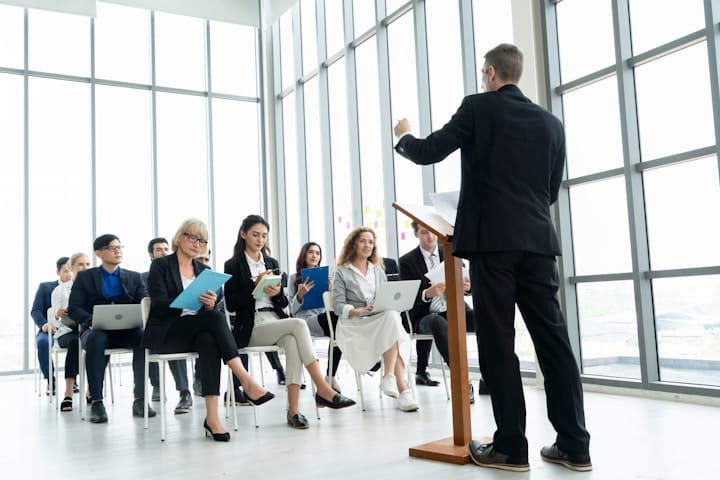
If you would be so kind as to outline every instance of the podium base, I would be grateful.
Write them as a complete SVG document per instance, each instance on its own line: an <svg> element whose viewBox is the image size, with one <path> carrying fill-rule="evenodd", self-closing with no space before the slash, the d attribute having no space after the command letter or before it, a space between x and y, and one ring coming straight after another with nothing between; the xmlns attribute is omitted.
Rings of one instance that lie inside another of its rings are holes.
<svg viewBox="0 0 720 480"><path fill-rule="evenodd" d="M461 465L467 464L471 462L467 445L455 445L452 436L444 439L439 440L409 448L409 455L412 457L432 460ZM493 442L491 437L483 437L476 439L486 443Z"/></svg>

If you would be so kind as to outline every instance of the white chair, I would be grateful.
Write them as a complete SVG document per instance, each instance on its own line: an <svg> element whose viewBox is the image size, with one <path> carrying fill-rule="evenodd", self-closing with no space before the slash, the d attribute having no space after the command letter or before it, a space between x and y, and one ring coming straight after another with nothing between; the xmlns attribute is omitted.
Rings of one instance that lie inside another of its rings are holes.
<svg viewBox="0 0 720 480"><path fill-rule="evenodd" d="M241 348L237 349L239 354L245 354L249 356L248 369L250 373L252 364L252 355L257 354L260 365L261 383L264 385L263 353L272 352L283 353L283 349L276 345L271 345L267 346L257 346ZM237 413L235 399L235 391L233 383L233 372L228 367L227 388L230 404L232 408L234 428L237 432L238 428ZM315 407L317 420L319 417L319 409L314 400L316 391L314 383L311 381L311 390ZM225 308L226 321L231 329L231 322L230 317L236 314ZM259 425L256 406L252 404L254 417L255 427L259 429Z"/></svg>
<svg viewBox="0 0 720 480"><path fill-rule="evenodd" d="M162 354L156 353L150 353L149 349L145 349L144 378L144 397L146 400L144 403L144 428L149 429L148 414L148 401L150 392L149 385L149 363L158 363L159 376L160 398L161 398L160 405L161 441L165 441L166 437L166 420L165 416L166 410L165 401L166 395L165 390L166 366L167 362L177 360L191 360L199 358L197 352L182 352ZM149 315L151 301L149 297L144 297L141 302L141 307L143 323L144 328Z"/></svg>
<svg viewBox="0 0 720 480"><path fill-rule="evenodd" d="M81 336L78 337L79 347L79 369L78 369L80 388L79 403L79 408L78 408L81 420L85 420L86 388L85 370L86 370L85 350L82 343ZM111 399L111 403L114 403L113 372L112 374L112 357L115 356L125 354L133 354L133 349L125 348L109 348L104 351L106 356L110 356L107 367L106 372L107 377L105 383L109 384Z"/></svg>
<svg viewBox="0 0 720 480"><path fill-rule="evenodd" d="M55 401L55 410L60 410L59 393L59 389L63 388L59 381L60 379L59 357L61 353L67 354L67 348L60 347L55 340L53 335L48 332L49 337L48 346L48 353L49 365L55 367L52 369L53 381L56 387L56 394L54 395ZM55 313L53 307L47 309L47 318L50 319ZM48 322L49 328L50 330L50 322Z"/></svg>
<svg viewBox="0 0 720 480"><path fill-rule="evenodd" d="M332 324L331 314L334 310L333 306L332 291L325 291L322 296L329 330L331 336L330 345L334 348L338 348L336 340L336 334ZM365 411L364 398L362 383L361 372L355 371L356 384L360 399L361 407L362 411ZM328 361L329 367L329 371L332 372L333 362L332 352L330 352Z"/></svg>

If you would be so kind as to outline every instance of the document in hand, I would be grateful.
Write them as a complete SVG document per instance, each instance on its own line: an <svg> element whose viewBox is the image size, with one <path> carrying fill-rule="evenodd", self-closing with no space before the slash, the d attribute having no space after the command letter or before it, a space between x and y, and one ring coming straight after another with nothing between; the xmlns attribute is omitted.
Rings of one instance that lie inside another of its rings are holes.
<svg viewBox="0 0 720 480"><path fill-rule="evenodd" d="M280 285L282 279L282 275L267 275L261 279L263 281L258 281L252 293L253 297L256 299L264 298L268 295L264 292L264 288L268 286L275 286Z"/></svg>
<svg viewBox="0 0 720 480"><path fill-rule="evenodd" d="M444 261L438 264L425 274L425 276L432 284L441 283L445 283L445 272ZM462 272L463 278L469 278L469 272L466 266L463 263Z"/></svg>
<svg viewBox="0 0 720 480"><path fill-rule="evenodd" d="M302 308L306 310L323 307L323 303L322 294L329 289L329 266L321 266L323 267L307 268L301 270L301 281L304 282L309 278L314 283L314 287L303 296Z"/></svg>
<svg viewBox="0 0 720 480"><path fill-rule="evenodd" d="M209 269L205 269L180 293L170 305L171 308L177 308L197 311L202 308L202 304L199 299L200 295L208 291L217 292L227 280L231 279L231 275L215 271Z"/></svg>

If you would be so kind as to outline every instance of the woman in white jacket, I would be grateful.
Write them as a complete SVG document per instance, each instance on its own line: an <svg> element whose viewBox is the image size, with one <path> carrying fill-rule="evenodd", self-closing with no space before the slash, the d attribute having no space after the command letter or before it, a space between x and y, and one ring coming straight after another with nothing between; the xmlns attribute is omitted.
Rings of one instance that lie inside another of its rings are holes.
<svg viewBox="0 0 720 480"><path fill-rule="evenodd" d="M53 291L51 297L51 306L48 316L49 321L56 331L54 337L60 347L68 349L65 360L65 393L61 405L61 411L72 411L72 405L73 385L78 372L79 360L78 329L67 313L68 302L74 278L78 271L84 270L90 267L90 259L85 253L76 253L70 257L69 262L59 271L60 277L60 283Z"/></svg>

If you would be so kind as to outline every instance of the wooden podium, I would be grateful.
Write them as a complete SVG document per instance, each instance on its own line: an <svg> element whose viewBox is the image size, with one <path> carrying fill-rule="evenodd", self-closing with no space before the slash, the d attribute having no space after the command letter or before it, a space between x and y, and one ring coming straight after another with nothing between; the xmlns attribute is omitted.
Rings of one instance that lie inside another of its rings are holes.
<svg viewBox="0 0 720 480"><path fill-rule="evenodd" d="M471 463L467 446L471 438L471 421L469 405L469 390L466 337L466 322L461 259L452 256L452 237L454 228L430 206L403 206L393 202L393 207L413 220L419 225L435 234L443 250L445 270L449 351L451 387L451 399L453 423L453 436L410 448L409 455L413 457L435 460L458 464Z"/></svg>

